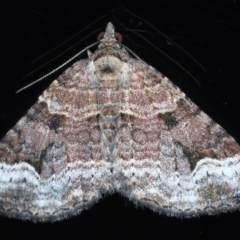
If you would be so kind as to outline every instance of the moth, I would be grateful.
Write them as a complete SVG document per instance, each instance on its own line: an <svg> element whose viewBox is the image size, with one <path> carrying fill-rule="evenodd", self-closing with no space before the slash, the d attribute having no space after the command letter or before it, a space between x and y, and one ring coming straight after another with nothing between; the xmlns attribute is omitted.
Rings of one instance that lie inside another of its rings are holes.
<svg viewBox="0 0 240 240"><path fill-rule="evenodd" d="M114 26L109 23L95 53L88 52L88 58L76 62L55 80L39 99L3 138L0 142L0 214L10 217L35 221L57 221L77 214L91 206L104 196L117 192L139 205L146 206L157 212L178 217L192 217L204 214L213 214L238 209L240 205L240 146L229 134L202 111L177 87L165 76L142 61L131 57L127 50L116 40Z"/></svg>

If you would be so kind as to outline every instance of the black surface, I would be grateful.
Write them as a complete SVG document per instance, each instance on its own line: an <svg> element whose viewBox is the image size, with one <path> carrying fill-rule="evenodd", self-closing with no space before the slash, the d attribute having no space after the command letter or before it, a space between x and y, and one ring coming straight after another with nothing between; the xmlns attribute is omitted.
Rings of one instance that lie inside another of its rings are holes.
<svg viewBox="0 0 240 240"><path fill-rule="evenodd" d="M30 1L22 0L8 3L2 6L1 12L3 16L1 31L2 49L2 71L0 93L0 136L4 135L25 113L37 99L44 90L64 69L22 92L16 95L17 90L47 73L87 46L95 42L98 32L103 31L106 25L110 20L115 26L117 31L123 35L123 43L147 63L166 75L177 85L199 106L211 117L221 125L240 143L239 72L240 44L240 9L239 2L231 0L214 1L210 0L200 1L168 0L148 1L121 1L117 3L113 1ZM76 217L56 223L34 223L0 217L0 239L33 239L39 237L46 239L89 239L93 237L100 239L157 239L173 238L177 239L196 236L205 239L215 238L223 235L239 237L240 224L240 212L221 214L217 216L206 216L190 219L180 219L163 216L146 209L137 208L126 199L116 194L105 198L88 210ZM73 36L80 32L75 38L40 59L41 56ZM201 64L204 70L187 55L176 46L175 42ZM44 64L47 65L24 80L23 77ZM67 52L50 63L48 61L67 50ZM78 45L70 50L67 49L80 41ZM199 84L186 72L189 71L199 83ZM86 51L78 59L87 57ZM159 32L168 36L172 41L162 36ZM148 22L157 29L152 28L145 22ZM139 37L136 33L144 37L147 41ZM160 52L165 52L168 58ZM185 70L180 68L179 63Z"/></svg>

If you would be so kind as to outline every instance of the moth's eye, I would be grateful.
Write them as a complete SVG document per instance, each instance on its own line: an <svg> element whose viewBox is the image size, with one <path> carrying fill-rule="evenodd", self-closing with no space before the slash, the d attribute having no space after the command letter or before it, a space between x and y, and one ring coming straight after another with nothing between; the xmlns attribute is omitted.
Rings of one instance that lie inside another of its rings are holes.
<svg viewBox="0 0 240 240"><path fill-rule="evenodd" d="M117 41L121 43L122 41L122 35L120 33L116 32L115 31L115 36L117 40ZM101 40L104 36L105 32L102 32L98 34L97 41L101 41Z"/></svg>
<svg viewBox="0 0 240 240"><path fill-rule="evenodd" d="M122 35L120 33L116 32L115 31L115 36L117 40L117 41L121 43L123 38L122 39Z"/></svg>
<svg viewBox="0 0 240 240"><path fill-rule="evenodd" d="M106 32L100 32L97 37L97 41L100 41L103 37L105 33Z"/></svg>

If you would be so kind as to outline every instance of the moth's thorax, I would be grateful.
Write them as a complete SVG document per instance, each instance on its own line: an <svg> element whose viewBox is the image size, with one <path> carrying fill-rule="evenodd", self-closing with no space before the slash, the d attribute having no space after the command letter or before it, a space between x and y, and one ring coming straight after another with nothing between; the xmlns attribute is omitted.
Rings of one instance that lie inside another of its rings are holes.
<svg viewBox="0 0 240 240"><path fill-rule="evenodd" d="M94 62L95 68L95 73L98 80L99 88L100 91L105 91L109 90L112 91L117 91L120 83L118 82L121 77L121 70L123 66L122 61L117 58L113 56L110 56L106 55L108 56L103 57Z"/></svg>

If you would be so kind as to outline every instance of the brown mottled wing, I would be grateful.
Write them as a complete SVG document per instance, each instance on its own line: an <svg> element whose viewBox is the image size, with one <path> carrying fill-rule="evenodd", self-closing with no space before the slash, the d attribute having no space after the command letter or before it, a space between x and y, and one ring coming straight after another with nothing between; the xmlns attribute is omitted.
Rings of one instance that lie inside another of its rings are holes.
<svg viewBox="0 0 240 240"><path fill-rule="evenodd" d="M156 211L176 216L192 216L205 213L211 214L240 208L240 146L219 125L215 123L194 104L175 86L165 77L149 66L140 61L132 59L125 50L116 42L113 24L108 23L104 36L95 52L89 54L89 59L77 62L56 80L51 85L40 97L38 101L0 142L0 214L36 221L58 220L78 213L98 200L103 193L118 191L136 203L148 206Z"/></svg>
<svg viewBox="0 0 240 240"><path fill-rule="evenodd" d="M81 60L68 69L56 80L50 86L39 98L38 102L32 106L26 114L7 134L0 142L0 213L7 216L36 221L58 220L71 215L75 215L95 202L100 198L101 194L109 190L111 182L110 165L105 159L105 154L102 141L99 122L96 85L87 77L92 72L87 66L90 60Z"/></svg>
<svg viewBox="0 0 240 240"><path fill-rule="evenodd" d="M121 115L118 126L119 130L118 143L119 159L115 163L115 178L118 191L132 200L137 204L147 206L155 211L165 213L172 216L192 216L206 213L211 214L235 209L240 207L240 147L236 142L227 132L211 119L193 103L175 86L169 80L154 69L139 61L131 59L129 75L130 87L123 95Z"/></svg>

